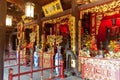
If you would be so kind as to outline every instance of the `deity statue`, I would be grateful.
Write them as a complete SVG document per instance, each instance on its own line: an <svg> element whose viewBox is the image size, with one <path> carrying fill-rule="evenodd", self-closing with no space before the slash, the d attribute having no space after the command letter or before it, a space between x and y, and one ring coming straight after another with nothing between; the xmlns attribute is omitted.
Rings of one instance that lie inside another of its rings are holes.
<svg viewBox="0 0 120 80"><path fill-rule="evenodd" d="M55 66L60 66L60 61L62 60L61 47L62 46L57 46L57 53L55 55ZM60 67L56 67L55 69L57 77L60 73Z"/></svg>

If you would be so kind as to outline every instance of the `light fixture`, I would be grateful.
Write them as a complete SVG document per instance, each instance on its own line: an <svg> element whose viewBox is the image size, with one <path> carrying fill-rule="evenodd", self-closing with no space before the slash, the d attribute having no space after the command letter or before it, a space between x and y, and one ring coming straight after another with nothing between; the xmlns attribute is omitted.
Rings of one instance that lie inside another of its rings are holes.
<svg viewBox="0 0 120 80"><path fill-rule="evenodd" d="M6 15L6 26L12 26L12 19L13 17L9 15Z"/></svg>
<svg viewBox="0 0 120 80"><path fill-rule="evenodd" d="M28 2L27 2L25 6L25 13L26 17L31 18L35 17L34 16L34 3Z"/></svg>
<svg viewBox="0 0 120 80"><path fill-rule="evenodd" d="M76 0L76 3L79 4L83 4L83 1L81 0Z"/></svg>

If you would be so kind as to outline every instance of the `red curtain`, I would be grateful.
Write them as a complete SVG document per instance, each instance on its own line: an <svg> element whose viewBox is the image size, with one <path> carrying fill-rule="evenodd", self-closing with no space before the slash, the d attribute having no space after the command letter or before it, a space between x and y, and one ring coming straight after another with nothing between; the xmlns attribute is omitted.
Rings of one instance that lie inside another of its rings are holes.
<svg viewBox="0 0 120 80"><path fill-rule="evenodd" d="M120 14L114 14L116 15L108 16L104 17L101 21L100 26L98 31L97 40L98 44L101 40L103 43L106 39L106 30L107 28L111 28L113 26L112 23L112 19L115 18L116 20L116 25L114 25L120 27Z"/></svg>
<svg viewBox="0 0 120 80"><path fill-rule="evenodd" d="M105 27L111 27L112 25L111 19L107 19L109 20L102 20L98 31L98 40L97 38L98 42L102 41L102 42L106 40L106 30L107 28Z"/></svg>
<svg viewBox="0 0 120 80"><path fill-rule="evenodd" d="M59 28L63 35L64 34L68 34L69 32L68 24L62 24L62 26L61 24Z"/></svg>
<svg viewBox="0 0 120 80"><path fill-rule="evenodd" d="M111 16L106 16L102 18L102 20L106 20L114 18L120 18L120 14L115 14Z"/></svg>
<svg viewBox="0 0 120 80"><path fill-rule="evenodd" d="M120 26L120 18L117 18L116 23L117 26Z"/></svg>

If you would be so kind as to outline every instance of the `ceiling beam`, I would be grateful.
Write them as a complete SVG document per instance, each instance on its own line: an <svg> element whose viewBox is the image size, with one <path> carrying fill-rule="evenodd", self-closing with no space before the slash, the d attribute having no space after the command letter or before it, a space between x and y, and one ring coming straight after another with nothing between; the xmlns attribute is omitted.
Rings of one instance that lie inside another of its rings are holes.
<svg viewBox="0 0 120 80"><path fill-rule="evenodd" d="M25 10L25 1L23 0L7 0L7 2L9 2L19 7L20 9L20 10L24 12Z"/></svg>
<svg viewBox="0 0 120 80"><path fill-rule="evenodd" d="M82 10L90 8L96 6L100 5L114 1L112 0L98 0L98 1L87 4L79 6L79 10Z"/></svg>
<svg viewBox="0 0 120 80"><path fill-rule="evenodd" d="M41 18L41 21L44 21L57 18L65 15L71 14L72 10L70 9L66 10L65 11L58 14L57 14L50 16Z"/></svg>

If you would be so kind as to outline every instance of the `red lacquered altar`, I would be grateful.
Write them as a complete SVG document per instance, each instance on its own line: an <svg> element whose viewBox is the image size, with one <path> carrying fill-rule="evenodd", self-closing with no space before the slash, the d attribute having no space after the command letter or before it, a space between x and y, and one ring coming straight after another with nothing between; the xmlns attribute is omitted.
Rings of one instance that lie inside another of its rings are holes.
<svg viewBox="0 0 120 80"><path fill-rule="evenodd" d="M80 9L80 23L83 23L81 24L80 25L80 32L82 32L82 34L80 35L80 39L79 52L79 71L83 72L82 73L82 77L83 79L98 80L120 80L120 42L120 8L117 6L119 5L118 2L120 1L111 1L111 2L99 4L99 5L94 3L92 6L92 4L87 7L82 6ZM95 38L93 42L93 37ZM111 5L115 4L114 5L114 6ZM81 30L82 27L82 31Z"/></svg>

